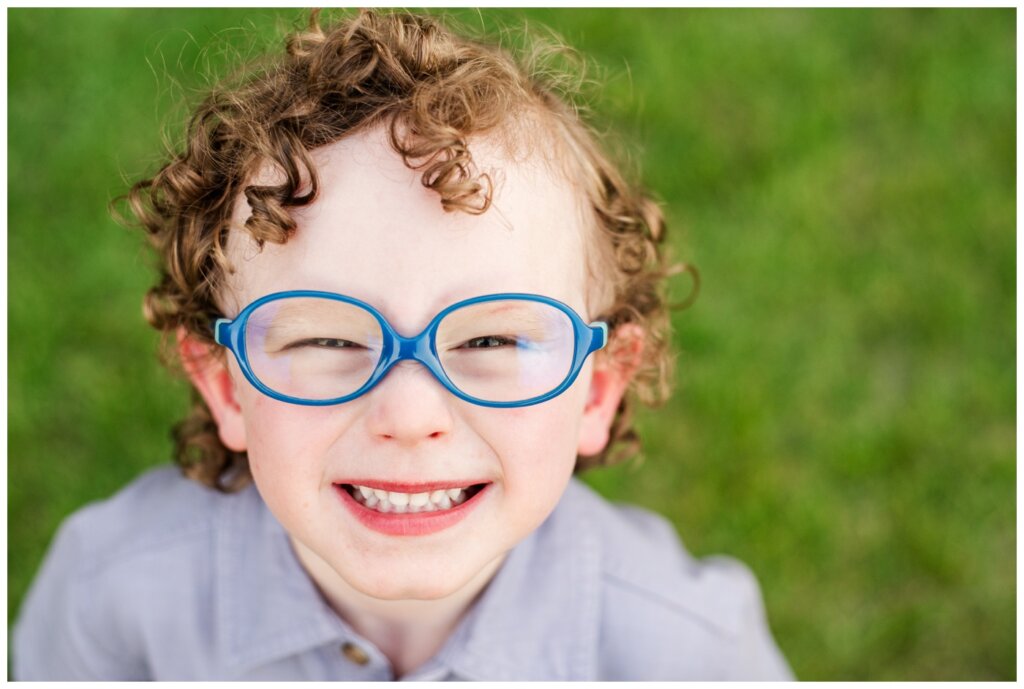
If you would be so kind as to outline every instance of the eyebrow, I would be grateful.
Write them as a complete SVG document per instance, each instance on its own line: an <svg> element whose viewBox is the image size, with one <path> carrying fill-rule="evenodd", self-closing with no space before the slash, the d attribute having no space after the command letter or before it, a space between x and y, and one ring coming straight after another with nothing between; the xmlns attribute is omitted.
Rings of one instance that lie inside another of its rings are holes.
<svg viewBox="0 0 1024 689"><path fill-rule="evenodd" d="M355 315L348 323L377 326L376 319L368 312L361 308L341 302L313 298L296 300L292 302L282 300L277 311L263 321L249 321L265 333L281 334L295 330L297 326L310 322L329 324L339 322L336 316L338 307L348 306L348 313Z"/></svg>
<svg viewBox="0 0 1024 689"><path fill-rule="evenodd" d="M483 324L500 326L502 331L515 330L520 334L538 336L556 331L552 329L552 319L541 313L528 308L526 303L522 304L503 302L494 302L493 304L496 308L484 310L476 313L476 318L470 318L456 319L455 328L464 327L463 323L471 323L478 318L486 319L495 317L504 318L504 322L492 324L488 323ZM476 306L488 306L487 301ZM560 317L568 319L559 310Z"/></svg>

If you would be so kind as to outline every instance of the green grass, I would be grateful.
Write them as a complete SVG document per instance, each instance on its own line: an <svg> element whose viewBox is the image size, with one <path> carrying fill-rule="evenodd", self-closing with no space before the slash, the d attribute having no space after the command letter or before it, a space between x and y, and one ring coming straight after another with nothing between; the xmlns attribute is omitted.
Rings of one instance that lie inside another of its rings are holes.
<svg viewBox="0 0 1024 689"><path fill-rule="evenodd" d="M646 460L587 474L587 480L610 498L643 504L669 516L694 554L732 553L752 566L762 585L774 634L798 675L805 679L1012 679L1016 677L1015 390L1015 10L560 10L457 12L468 24L546 23L605 68L594 107L604 128L617 132L648 184L665 202L676 253L700 266L704 289L696 306L674 317L679 357L678 392L665 408L640 415ZM140 236L111 222L105 203L156 163L160 131L179 94L202 85L191 73L231 51L200 49L214 40L246 53L252 41L232 27L251 26L264 44L301 14L298 10L13 10L8 11L9 331L9 623L13 618L59 520L86 502L110 495L137 473L170 458L169 426L183 412L188 390L156 364L157 339L140 318L141 295L155 276Z"/></svg>

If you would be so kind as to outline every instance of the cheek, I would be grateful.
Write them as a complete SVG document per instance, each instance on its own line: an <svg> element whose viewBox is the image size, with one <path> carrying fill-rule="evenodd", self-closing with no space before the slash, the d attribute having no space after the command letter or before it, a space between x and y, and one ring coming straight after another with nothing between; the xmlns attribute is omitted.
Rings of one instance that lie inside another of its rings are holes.
<svg viewBox="0 0 1024 689"><path fill-rule="evenodd" d="M274 486L294 485L300 480L305 484L323 474L323 458L330 441L332 424L323 409L288 404L273 400L254 391L254 395L248 395L240 401L244 413L250 466L261 492Z"/></svg>
<svg viewBox="0 0 1024 689"><path fill-rule="evenodd" d="M558 500L570 478L575 465L582 408L581 396L575 386L564 394L544 404L517 410L500 425L504 446L499 452L502 459L505 494L528 511L550 510Z"/></svg>

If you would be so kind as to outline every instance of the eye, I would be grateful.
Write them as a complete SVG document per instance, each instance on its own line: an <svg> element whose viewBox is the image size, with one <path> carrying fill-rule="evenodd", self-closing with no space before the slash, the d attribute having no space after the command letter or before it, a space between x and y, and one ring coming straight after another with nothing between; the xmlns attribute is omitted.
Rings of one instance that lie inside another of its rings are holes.
<svg viewBox="0 0 1024 689"><path fill-rule="evenodd" d="M328 349L346 349L363 348L360 346L350 341L338 338L308 338L290 344L285 348L289 349L306 347L310 347Z"/></svg>
<svg viewBox="0 0 1024 689"><path fill-rule="evenodd" d="M459 348L474 349L487 349L505 346L516 346L518 342L517 338L511 337L492 335L470 339Z"/></svg>

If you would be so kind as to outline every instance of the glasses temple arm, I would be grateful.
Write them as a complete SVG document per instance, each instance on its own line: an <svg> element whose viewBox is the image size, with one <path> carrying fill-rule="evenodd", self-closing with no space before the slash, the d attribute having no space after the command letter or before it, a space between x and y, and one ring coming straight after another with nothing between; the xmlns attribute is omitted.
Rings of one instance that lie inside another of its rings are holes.
<svg viewBox="0 0 1024 689"><path fill-rule="evenodd" d="M227 346L229 342L226 327L231 324L231 319L219 318L212 323L212 328L215 342L222 346Z"/></svg>
<svg viewBox="0 0 1024 689"><path fill-rule="evenodd" d="M596 321L589 324L592 335L592 340L590 348L591 352L604 348L608 344L609 334L609 328L606 322L602 321Z"/></svg>

